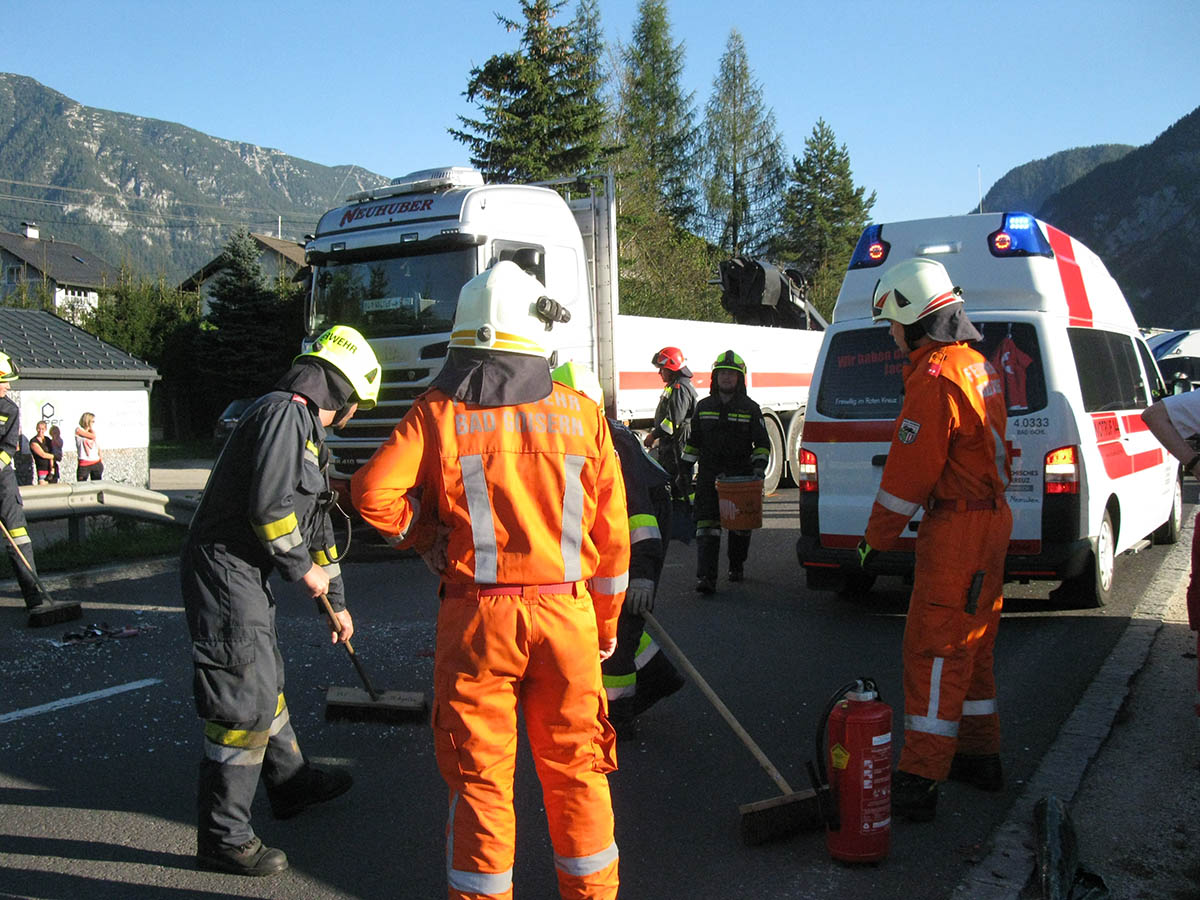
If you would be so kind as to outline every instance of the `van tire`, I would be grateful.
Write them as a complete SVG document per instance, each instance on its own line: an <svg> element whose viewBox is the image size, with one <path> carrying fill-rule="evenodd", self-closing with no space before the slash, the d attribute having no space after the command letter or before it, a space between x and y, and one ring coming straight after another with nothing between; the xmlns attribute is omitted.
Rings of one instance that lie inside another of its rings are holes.
<svg viewBox="0 0 1200 900"><path fill-rule="evenodd" d="M1174 544L1178 542L1182 526L1182 474L1176 480L1173 500L1170 514L1166 522L1153 532L1152 538L1153 544L1167 545Z"/></svg>
<svg viewBox="0 0 1200 900"><path fill-rule="evenodd" d="M1110 512L1105 510L1091 555L1090 566L1080 575L1064 581L1060 587L1051 592L1051 600L1076 608L1099 608L1105 605L1111 596L1115 570L1115 535Z"/></svg>
<svg viewBox="0 0 1200 900"><path fill-rule="evenodd" d="M777 490L785 468L784 455L783 430L777 418L772 413L765 413L764 422L770 445L770 456L767 468L764 474L763 495L768 496Z"/></svg>

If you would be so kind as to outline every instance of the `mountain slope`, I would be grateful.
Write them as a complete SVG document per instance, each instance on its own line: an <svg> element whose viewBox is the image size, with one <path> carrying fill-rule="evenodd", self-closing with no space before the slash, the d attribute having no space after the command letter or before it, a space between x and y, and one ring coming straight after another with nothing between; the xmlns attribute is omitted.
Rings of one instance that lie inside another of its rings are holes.
<svg viewBox="0 0 1200 900"><path fill-rule="evenodd" d="M982 200L984 211L1036 211L1054 193L1083 176L1098 166L1119 159L1135 148L1121 144L1105 144L1062 151L1011 169L991 187ZM967 212L977 212L979 207L974 207Z"/></svg>
<svg viewBox="0 0 1200 900"><path fill-rule="evenodd" d="M327 167L295 158L277 150L216 138L178 124L84 106L26 76L0 73L0 177L0 230L20 231L20 221L38 221L42 235L80 243L115 265L127 260L142 272L161 273L176 282L214 256L239 224L273 235L281 224L283 237L298 240L314 227L318 216L351 192L388 183L387 178L353 166Z"/></svg>
<svg viewBox="0 0 1200 900"><path fill-rule="evenodd" d="M1115 161L1099 166L1046 199L1037 215L1078 238L1100 255L1128 298L1140 325L1185 328L1200 327L1200 260L1194 250L1200 240L1200 107L1164 131L1158 138Z"/></svg>

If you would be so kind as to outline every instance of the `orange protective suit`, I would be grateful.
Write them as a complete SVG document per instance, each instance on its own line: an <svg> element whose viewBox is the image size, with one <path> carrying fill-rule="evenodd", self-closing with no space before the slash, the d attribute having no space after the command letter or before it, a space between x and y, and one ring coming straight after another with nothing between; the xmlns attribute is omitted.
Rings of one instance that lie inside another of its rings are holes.
<svg viewBox="0 0 1200 900"><path fill-rule="evenodd" d="M1011 458L1005 439L1007 416L1001 380L983 357L964 343L932 343L912 352L904 373L905 397L866 532L866 542L875 549L889 550L918 509L927 508L917 533L914 581L903 643L905 711L905 741L898 769L927 778L945 780L955 752L976 755L997 753L1001 742L993 665L994 644L1003 605L1004 563L1013 521L1004 494L1011 475Z"/></svg>
<svg viewBox="0 0 1200 900"><path fill-rule="evenodd" d="M493 408L455 401L434 387L419 398L382 447L352 479L354 504L364 519L396 545L426 550L435 539L447 541L437 636L433 724L438 765L450 791L447 851L449 898L511 898L515 835L513 792L519 703L542 788L562 898L616 898L618 859L607 773L615 768L615 734L607 720L598 646L614 638L627 580L630 548L623 480L603 411L583 394L556 383L542 401Z"/></svg>

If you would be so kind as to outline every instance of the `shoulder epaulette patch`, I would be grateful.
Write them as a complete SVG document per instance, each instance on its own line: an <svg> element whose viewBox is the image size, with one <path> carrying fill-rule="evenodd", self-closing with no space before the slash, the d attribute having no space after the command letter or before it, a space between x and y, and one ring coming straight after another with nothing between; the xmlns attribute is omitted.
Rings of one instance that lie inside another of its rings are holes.
<svg viewBox="0 0 1200 900"><path fill-rule="evenodd" d="M929 358L929 363L926 371L928 375L935 377L939 375L944 361L946 357L945 353L941 351L934 351Z"/></svg>

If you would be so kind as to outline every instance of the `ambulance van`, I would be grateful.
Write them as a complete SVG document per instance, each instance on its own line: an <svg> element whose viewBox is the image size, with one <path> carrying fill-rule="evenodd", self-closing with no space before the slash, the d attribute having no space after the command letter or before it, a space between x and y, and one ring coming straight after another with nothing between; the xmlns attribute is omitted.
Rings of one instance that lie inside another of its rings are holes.
<svg viewBox="0 0 1200 900"><path fill-rule="evenodd" d="M1007 439L1012 449L1012 478L1006 494L1014 522L1006 565L1006 581L1062 581L1051 598L1070 606L1102 606L1113 588L1114 556L1158 542L1175 543L1182 523L1181 467L1146 429L1139 414L1165 390L1159 371L1122 294L1100 259L1074 238L1028 214L1012 212L970 215L869 226L856 245L818 358L803 431L799 470L801 535L796 548L809 588L856 593L869 591L877 573L911 576L918 511L897 551L880 554L869 575L859 568L855 548L864 533L902 403L902 369L907 360L891 339L887 325L871 321L873 288L891 265L918 255L943 262L953 283L961 287L968 315L984 337L975 346L1002 377L1008 409Z"/></svg>

